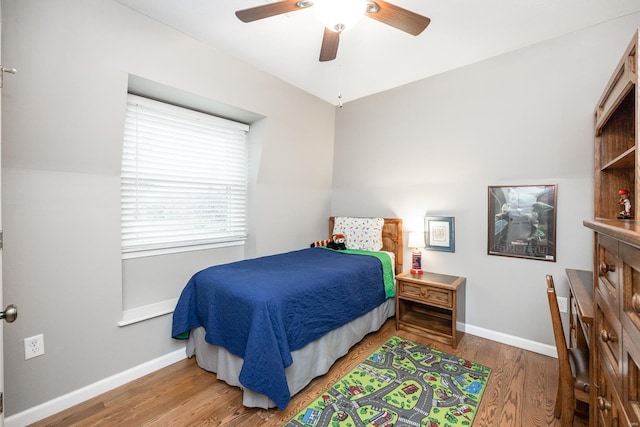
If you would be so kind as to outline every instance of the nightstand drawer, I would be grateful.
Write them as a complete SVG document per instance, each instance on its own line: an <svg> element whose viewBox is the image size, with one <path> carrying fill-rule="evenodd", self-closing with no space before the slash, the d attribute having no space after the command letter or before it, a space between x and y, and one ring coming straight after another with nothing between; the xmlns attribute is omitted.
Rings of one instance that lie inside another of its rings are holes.
<svg viewBox="0 0 640 427"><path fill-rule="evenodd" d="M449 308L453 308L453 292L449 290L437 288L400 281L398 283L398 292L401 296L415 299L425 303L431 304L442 307Z"/></svg>

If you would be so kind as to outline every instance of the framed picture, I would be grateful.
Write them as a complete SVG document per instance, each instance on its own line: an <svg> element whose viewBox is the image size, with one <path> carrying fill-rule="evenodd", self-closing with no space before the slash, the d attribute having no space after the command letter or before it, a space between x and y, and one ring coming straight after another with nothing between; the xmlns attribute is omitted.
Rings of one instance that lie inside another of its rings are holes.
<svg viewBox="0 0 640 427"><path fill-rule="evenodd" d="M450 252L455 252L455 242L454 217L425 217L425 249Z"/></svg>
<svg viewBox="0 0 640 427"><path fill-rule="evenodd" d="M557 185L525 185L523 186L489 186L488 191L488 255L494 255L514 257L556 262L556 207Z"/></svg>

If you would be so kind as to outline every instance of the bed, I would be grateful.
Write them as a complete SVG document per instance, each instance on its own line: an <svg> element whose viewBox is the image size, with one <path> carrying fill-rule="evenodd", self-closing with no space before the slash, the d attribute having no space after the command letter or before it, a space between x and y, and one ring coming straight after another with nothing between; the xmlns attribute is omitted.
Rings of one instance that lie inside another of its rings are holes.
<svg viewBox="0 0 640 427"><path fill-rule="evenodd" d="M329 219L329 236L337 232L347 235L347 247L350 240L366 246L344 251L334 251L324 248L309 248L212 267L196 273L184 288L174 312L172 337L187 339L187 357L195 356L199 367L217 374L218 379L243 389L243 406L285 409L293 395L303 388L314 378L327 372L333 363L368 333L378 330L386 320L394 314L394 273L402 271L402 220L336 217ZM380 227L373 247L382 247L379 251L366 250L369 243L359 240L362 228L358 225L364 221L373 221Z"/></svg>

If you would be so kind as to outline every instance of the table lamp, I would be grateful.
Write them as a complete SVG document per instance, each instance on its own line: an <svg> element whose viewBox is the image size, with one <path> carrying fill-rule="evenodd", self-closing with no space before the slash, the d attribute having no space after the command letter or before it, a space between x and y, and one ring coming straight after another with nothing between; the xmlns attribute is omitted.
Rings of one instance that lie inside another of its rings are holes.
<svg viewBox="0 0 640 427"><path fill-rule="evenodd" d="M421 274L423 273L421 260L422 254L421 248L425 248L425 238L423 232L410 232L409 237L408 246L413 249L412 252L412 267L410 271L413 274Z"/></svg>

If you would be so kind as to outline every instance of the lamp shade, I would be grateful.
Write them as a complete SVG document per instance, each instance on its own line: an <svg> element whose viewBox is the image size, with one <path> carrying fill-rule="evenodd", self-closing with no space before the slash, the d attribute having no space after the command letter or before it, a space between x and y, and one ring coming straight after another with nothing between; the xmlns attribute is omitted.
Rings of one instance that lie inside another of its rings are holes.
<svg viewBox="0 0 640 427"><path fill-rule="evenodd" d="M313 8L316 14L325 27L332 31L337 32L345 31L354 26L366 12L366 0L315 0Z"/></svg>
<svg viewBox="0 0 640 427"><path fill-rule="evenodd" d="M422 232L410 232L409 234L408 247L411 248L424 248L425 246L425 240L424 233Z"/></svg>

